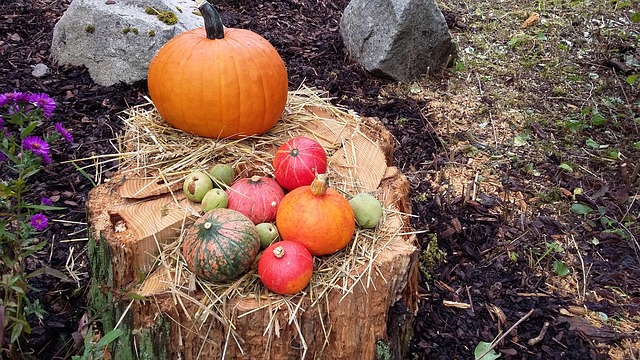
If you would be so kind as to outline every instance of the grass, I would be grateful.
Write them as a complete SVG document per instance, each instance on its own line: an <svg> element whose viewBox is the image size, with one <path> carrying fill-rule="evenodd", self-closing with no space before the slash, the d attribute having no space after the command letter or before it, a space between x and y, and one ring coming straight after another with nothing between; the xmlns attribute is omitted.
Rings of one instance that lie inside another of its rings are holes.
<svg viewBox="0 0 640 360"><path fill-rule="evenodd" d="M552 242L536 237L535 232L523 232L522 238L514 240L515 250L496 250L487 255L495 257L498 251L513 261L528 261L532 272L548 273L552 286L559 286L580 301L599 284L590 280L590 260L605 253L598 239L585 234L615 234L636 260L640 263L640 181L637 173L640 168L640 80L640 65L636 49L640 35L640 1L539 1L535 2L472 0L465 1L443 0L438 2L442 10L452 14L465 26L452 28L452 35L459 48L459 57L444 78L425 79L409 85L391 86L387 91L402 96L424 99L429 104L426 116L444 144L442 158L453 159L459 153L470 159L466 166L449 162L445 167L427 174L434 188L453 198L463 195L469 184L475 184L474 194L489 193L503 198L504 223L509 223L523 214L530 219L540 215L550 216L568 225L568 229ZM524 189L509 200L498 181L506 170L517 177ZM633 347L640 347L639 341L631 341L622 350L611 348L608 354L614 358L628 358ZM619 317L637 333L640 329L640 318L620 310ZM637 292L620 290L625 301L637 302ZM587 214L576 210L576 204L591 208ZM527 28L522 25L533 16L540 17ZM614 199L614 188L626 195Z"/></svg>

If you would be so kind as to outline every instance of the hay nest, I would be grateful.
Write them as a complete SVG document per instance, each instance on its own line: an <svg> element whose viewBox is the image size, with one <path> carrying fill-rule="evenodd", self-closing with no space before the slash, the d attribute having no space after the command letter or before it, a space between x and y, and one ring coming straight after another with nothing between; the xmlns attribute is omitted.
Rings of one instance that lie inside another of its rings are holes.
<svg viewBox="0 0 640 360"><path fill-rule="evenodd" d="M125 113L126 132L119 140L119 174L146 179L159 179L174 192L179 189L186 174L194 170L207 170L216 163L231 164L236 170L237 176L244 177L255 175L273 176L272 160L276 149L291 137L301 135L314 138L322 144L328 155L328 170L331 187L340 192L348 199L360 192L370 192L384 204L390 203L378 187L386 171L392 153L390 136L379 123L334 106L320 91L304 87L289 93L288 103L282 118L272 130L265 134L237 140L216 140L190 135L169 126L159 115L151 103L128 109ZM200 336L207 337L207 321L212 318L222 323L227 332L226 348L232 339L240 347L242 342L235 331L234 319L248 314L239 314L232 308L238 299L255 299L259 304L258 310L268 308L273 319L279 311L286 311L290 324L296 325L300 343L307 349L298 321L302 313L325 301L327 293L332 290L340 291L345 298L357 284L372 286L371 276L376 272L376 258L394 237L404 235L398 232L408 228L408 224L386 224L391 215L400 213L397 209L386 207L380 225L374 230L357 228L354 238L345 249L328 256L314 257L314 273L309 286L302 292L291 297L270 293L260 282L255 265L241 277L230 283L213 283L197 278L186 266L180 252L183 230L177 239L167 245L159 245L160 251L155 268L137 290L138 295L145 297L168 292L189 318L203 326ZM158 193L147 185L137 189L131 197L142 197ZM183 229L189 226L198 213L195 207L184 213ZM270 337L277 333L277 322L270 321L263 334ZM198 310L194 315L186 311L186 303L196 304ZM385 136L389 137L380 144L375 140ZM392 216L395 220L406 216ZM145 184L158 184L154 180Z"/></svg>

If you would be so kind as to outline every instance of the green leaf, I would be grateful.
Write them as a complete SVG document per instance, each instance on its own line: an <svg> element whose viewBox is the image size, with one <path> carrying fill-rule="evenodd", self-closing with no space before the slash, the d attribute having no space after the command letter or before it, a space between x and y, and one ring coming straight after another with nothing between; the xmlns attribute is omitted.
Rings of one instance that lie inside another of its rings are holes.
<svg viewBox="0 0 640 360"><path fill-rule="evenodd" d="M80 167L74 162L70 163L75 167L78 172L87 179L89 180L93 187L97 187L97 185L93 180L91 176L83 169Z"/></svg>
<svg viewBox="0 0 640 360"><path fill-rule="evenodd" d="M60 271L56 269L46 266L42 266L27 275L26 278L32 278L41 275L46 274L57 278L65 282L72 282L72 281L67 275Z"/></svg>
<svg viewBox="0 0 640 360"><path fill-rule="evenodd" d="M633 75L627 76L625 80L629 85L634 85L638 80L639 76L635 74Z"/></svg>
<svg viewBox="0 0 640 360"><path fill-rule="evenodd" d="M63 207L52 206L44 205L37 205L29 204L31 205L26 205L23 207L30 209L38 210L42 211L59 210L65 210L65 208Z"/></svg>
<svg viewBox="0 0 640 360"><path fill-rule="evenodd" d="M21 138L23 139L30 135L33 131L38 126L38 122L31 122L21 133Z"/></svg>
<svg viewBox="0 0 640 360"><path fill-rule="evenodd" d="M150 300L148 299L150 298L145 297L134 292L128 292L126 297L132 300L137 300L145 302Z"/></svg>
<svg viewBox="0 0 640 360"><path fill-rule="evenodd" d="M565 266L563 262L559 260L555 260L553 264L553 269L556 274L562 277L566 276L570 273L569 269Z"/></svg>
<svg viewBox="0 0 640 360"><path fill-rule="evenodd" d="M570 172L573 172L573 170L571 166L565 163L561 163L559 166L560 169Z"/></svg>
<svg viewBox="0 0 640 360"><path fill-rule="evenodd" d="M567 119L565 123L564 122L564 127L572 132L576 133L583 129L584 125L581 119Z"/></svg>
<svg viewBox="0 0 640 360"><path fill-rule="evenodd" d="M608 158L616 160L620 159L620 151L616 150L612 150L608 152L607 151L606 155Z"/></svg>
<svg viewBox="0 0 640 360"><path fill-rule="evenodd" d="M547 242L545 244L548 250L555 252L560 253L564 252L564 249L560 243L556 242L551 243Z"/></svg>
<svg viewBox="0 0 640 360"><path fill-rule="evenodd" d="M101 338L96 345L96 348L100 349L101 348L109 344L114 341L118 338L124 333L123 330L117 328L110 331Z"/></svg>
<svg viewBox="0 0 640 360"><path fill-rule="evenodd" d="M608 217L604 216L603 215L600 219L601 224L606 228L612 228L616 223L616 221Z"/></svg>
<svg viewBox="0 0 640 360"><path fill-rule="evenodd" d="M513 143L514 146L519 147L527 145L528 136L526 135L519 135L515 137Z"/></svg>
<svg viewBox="0 0 640 360"><path fill-rule="evenodd" d="M579 215L585 215L595 210L590 207L586 205L578 203L574 203L571 207L572 212Z"/></svg>
<svg viewBox="0 0 640 360"><path fill-rule="evenodd" d="M640 150L640 141L638 141L634 143L634 147L638 150Z"/></svg>
<svg viewBox="0 0 640 360"><path fill-rule="evenodd" d="M493 349L492 349L485 354L485 355L480 358L480 356L488 350L492 345L492 343L484 342L485 341L480 341L474 350L474 356L475 360L494 360L500 358L501 355L498 353Z"/></svg>
<svg viewBox="0 0 640 360"><path fill-rule="evenodd" d="M607 122L606 118L601 115L601 114L597 112L593 112L592 116L591 121L594 126L599 126L604 124Z"/></svg>
<svg viewBox="0 0 640 360"><path fill-rule="evenodd" d="M20 322L16 322L12 328L11 333L10 339L10 343L14 343L22 334L24 329L24 325Z"/></svg>
<svg viewBox="0 0 640 360"><path fill-rule="evenodd" d="M625 230L620 228L615 228L617 229L610 229L603 231L606 233L610 233L619 235L622 238L626 240L627 240L630 238L630 234L626 231Z"/></svg>
<svg viewBox="0 0 640 360"><path fill-rule="evenodd" d="M594 149L598 149L600 148L600 144L599 144L591 138L588 138L585 142L588 146Z"/></svg>

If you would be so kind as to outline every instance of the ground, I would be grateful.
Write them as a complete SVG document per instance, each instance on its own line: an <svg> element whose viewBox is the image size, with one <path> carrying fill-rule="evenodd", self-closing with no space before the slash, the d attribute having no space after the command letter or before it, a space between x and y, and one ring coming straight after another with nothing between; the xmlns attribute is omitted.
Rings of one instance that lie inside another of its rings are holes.
<svg viewBox="0 0 640 360"><path fill-rule="evenodd" d="M350 59L338 33L340 14L349 1L293 0L262 2L248 0L218 4L225 26L248 28L264 36L277 48L286 63L292 90L302 83L325 90L336 102L363 115L378 118L395 136L395 163L410 179L412 211L421 249L420 300L408 359L470 359L477 345L497 340L494 350L505 359L640 359L640 277L639 214L640 170L638 2L591 1L522 3L517 1L439 1L460 54L449 70L403 85L369 75ZM64 281L46 274L33 279L30 296L38 299L47 313L41 321L34 319L31 336L21 342L22 353L44 358L67 358L77 350L73 339L85 310L87 285L90 277L86 253L87 227L84 206L89 189L115 172L115 164L79 160L116 151L113 140L123 127L118 113L130 106L144 103L147 91L144 83L106 87L94 84L85 69L54 64L49 53L53 26L71 1L11 0L0 2L0 92L15 91L46 92L58 102L54 117L42 127L52 129L54 122L63 122L75 138L75 143L54 148L54 162L38 175L31 197L47 196L66 209L50 214L54 221L41 237L51 245L26 264L29 271L46 265L67 274ZM38 79L30 73L38 62L49 66L51 73ZM84 168L80 172L68 160Z"/></svg>

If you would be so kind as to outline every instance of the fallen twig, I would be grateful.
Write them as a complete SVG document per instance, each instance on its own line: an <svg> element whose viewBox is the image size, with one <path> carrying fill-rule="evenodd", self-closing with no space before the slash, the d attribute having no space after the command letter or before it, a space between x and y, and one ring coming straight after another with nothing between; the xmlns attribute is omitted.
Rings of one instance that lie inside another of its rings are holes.
<svg viewBox="0 0 640 360"><path fill-rule="evenodd" d="M491 346L486 349L481 355L476 358L476 360L480 360L488 353L495 348L500 341L501 341L520 324L528 318L534 311L534 309L532 309L520 319L513 325L503 334L491 344Z"/></svg>
<svg viewBox="0 0 640 360"><path fill-rule="evenodd" d="M532 346L540 342L544 337L548 328L549 324L549 322L547 321L545 321L541 330L538 336L529 340L528 343L528 344Z"/></svg>

